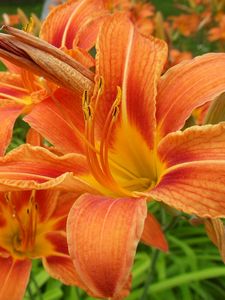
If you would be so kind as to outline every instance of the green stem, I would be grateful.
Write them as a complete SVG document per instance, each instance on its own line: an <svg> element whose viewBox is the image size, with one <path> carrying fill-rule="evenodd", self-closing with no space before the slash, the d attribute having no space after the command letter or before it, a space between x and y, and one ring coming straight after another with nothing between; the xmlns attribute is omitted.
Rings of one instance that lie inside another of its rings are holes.
<svg viewBox="0 0 225 300"><path fill-rule="evenodd" d="M80 296L79 288L77 287L75 287L75 291L77 298L77 299L81 299L81 294Z"/></svg>
<svg viewBox="0 0 225 300"><path fill-rule="evenodd" d="M30 278L34 285L36 289L36 293L37 293L40 300L43 300L43 298L39 287L35 279L35 278L31 272Z"/></svg>
<svg viewBox="0 0 225 300"><path fill-rule="evenodd" d="M155 283L150 288L149 286L148 292L156 293L157 292L162 291L173 288L179 286L183 284L188 284L195 281L202 280L219 277L221 276L225 276L225 268L223 267L217 267L215 268L208 268L203 270L192 272L188 274L179 275L160 282Z"/></svg>
<svg viewBox="0 0 225 300"><path fill-rule="evenodd" d="M140 300L144 300L149 299L148 294L149 285L150 285L153 280L155 273L156 266L157 260L159 256L160 252L160 250L156 249L154 250L153 251L152 258L150 262L150 266L148 274L146 278L145 284L143 290L143 292L140 298ZM179 218L176 216L172 218L172 219L164 228L164 233L168 230L172 228L177 222ZM162 215L164 219L165 216Z"/></svg>
<svg viewBox="0 0 225 300"><path fill-rule="evenodd" d="M156 264L160 251L158 249L154 249L156 250L153 250L152 259L151 259L149 271L146 279L144 287L142 297L141 295L140 300L144 300L148 299L148 290L149 286L151 283L154 277L155 272Z"/></svg>
<svg viewBox="0 0 225 300"><path fill-rule="evenodd" d="M31 290L30 285L28 285L27 290L27 291L29 295L30 300L34 300L34 297Z"/></svg>
<svg viewBox="0 0 225 300"><path fill-rule="evenodd" d="M173 217L171 221L170 220L169 224L166 225L163 229L164 233L175 226L179 219L176 215L175 217Z"/></svg>

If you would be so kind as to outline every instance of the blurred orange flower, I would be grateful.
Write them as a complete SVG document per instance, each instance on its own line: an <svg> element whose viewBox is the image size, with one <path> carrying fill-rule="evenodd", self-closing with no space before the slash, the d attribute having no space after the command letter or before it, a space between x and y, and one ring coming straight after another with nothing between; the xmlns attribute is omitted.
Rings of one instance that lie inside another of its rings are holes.
<svg viewBox="0 0 225 300"><path fill-rule="evenodd" d="M218 22L219 22L218 27L214 27L209 30L208 37L209 41L214 41L218 40L225 41L225 15L220 15Z"/></svg>
<svg viewBox="0 0 225 300"><path fill-rule="evenodd" d="M36 191L9 191L4 193L0 193L0 228L1 232L0 241L0 259L1 277L0 298L3 299L22 300L24 295L29 278L31 267L31 260L41 258L45 268L50 275L66 284L75 285L79 284L79 278L75 271L72 261L68 253L65 225L68 213L77 196L72 193L64 193L56 191Z"/></svg>
<svg viewBox="0 0 225 300"><path fill-rule="evenodd" d="M183 35L187 37L196 32L201 21L201 20L199 16L200 15L194 14L185 15L187 14L182 14L178 16L169 17L173 22L173 24L172 25L175 30L177 30Z"/></svg>

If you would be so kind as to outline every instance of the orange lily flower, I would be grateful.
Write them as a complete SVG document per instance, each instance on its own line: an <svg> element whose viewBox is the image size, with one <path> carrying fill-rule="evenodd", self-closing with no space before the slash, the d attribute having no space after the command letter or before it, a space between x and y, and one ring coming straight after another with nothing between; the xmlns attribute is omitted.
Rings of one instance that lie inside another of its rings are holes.
<svg viewBox="0 0 225 300"><path fill-rule="evenodd" d="M110 13L105 9L103 0L84 0L82 1L70 0L65 3L54 8L47 17L43 24L41 28L40 34L40 38L48 42L54 46L58 48L75 49L83 49L90 50L95 43L95 42L98 31L105 17Z"/></svg>
<svg viewBox="0 0 225 300"><path fill-rule="evenodd" d="M8 299L17 300L22 299L28 282L31 268L31 260L41 258L44 266L46 270L50 275L66 284L75 285L80 284L79 277L76 273L71 259L68 253L65 226L68 213L72 205L76 198L76 194L56 191L31 191L10 192L0 193L0 228L1 232L0 243L0 256L1 278L0 299Z"/></svg>
<svg viewBox="0 0 225 300"><path fill-rule="evenodd" d="M31 110L35 104L45 99L57 86L60 82L53 76L46 78L42 68L42 74L45 78L39 76L40 74L38 61L32 62L33 49L29 48L29 45L22 49L19 46L25 35L26 39L33 42L35 38L31 36L22 34L19 35L19 45L17 40L12 46L18 46L16 53L26 52L25 57L17 57L16 61L20 61L19 66L24 67L24 63L27 64L26 70L21 69L12 64L15 58L15 51L12 56L8 56L5 47L1 51L1 55L4 59L3 61L8 68L9 72L1 72L0 81L0 119L2 125L0 129L0 155L4 155L12 136L12 132L15 121L20 114L25 114ZM68 3L60 6L61 17L64 16L64 8L66 13L66 18L73 9L73 17L80 20L78 25L79 29L86 28L86 21L87 17L92 21L92 15L88 15L92 12L93 18L97 9L99 11L97 15L100 16L101 8L104 12L102 1L85 1L79 5L78 1L71 1ZM50 36L56 31L55 22L61 26L65 32L70 29L73 31L68 33L69 36L74 33L81 44L85 44L86 34L80 35L73 29L71 29L73 24L69 25L72 19L67 20L66 30L63 26L64 22L59 22L58 15L58 7L53 13L54 21L51 14L41 28L41 37L45 38ZM94 59L83 49L75 47L71 51L69 43L62 43L60 46L66 53L74 58L88 69L94 65ZM23 23L29 22L27 18L21 10L18 10L18 14ZM5 29L11 33L16 35L18 31L12 28L6 26ZM46 61L50 61L52 57L45 54L44 66L46 65ZM28 25L29 31L32 31L33 23ZM35 21L34 24L38 22L33 14L32 16ZM30 62L27 62L27 55L30 56ZM52 39L51 41L53 45L58 46ZM63 55L63 53L58 52L58 55ZM53 27L49 26L49 20ZM39 60L43 63L43 57ZM37 26L33 28L36 32ZM4 45L4 35L2 41ZM37 76L32 74L32 70ZM4 149L1 145L5 145ZM49 65L46 66L49 70ZM56 72L53 69L53 74ZM64 35L66 40L66 33ZM66 56L64 52L64 57ZM54 85L51 81L55 83Z"/></svg>
<svg viewBox="0 0 225 300"><path fill-rule="evenodd" d="M44 149L25 146L13 151L0 160L0 190L15 186L14 189L38 188L57 185L61 188L75 190L80 194L86 191L74 204L69 214L67 228L69 251L84 288L90 293L99 298L109 298L124 297L128 292L130 281L130 272L138 241L142 239L149 244L165 250L167 246L158 223L151 215L147 215L146 200L156 199L185 212L203 217L221 217L225 215L224 193L225 189L225 154L224 150L225 127L224 123L216 125L195 126L183 131L179 131L195 108L213 99L225 90L225 54L208 54L177 65L169 70L160 78L167 55L167 48L164 42L153 38L148 39L139 34L130 21L122 14L115 14L104 22L99 33L97 45L95 86L93 97L84 89L83 104L79 97L73 99L65 97L66 89L57 89L54 93L54 102L51 97L37 105L25 119L31 126L47 139L65 155L57 156ZM152 241L152 236L157 233L157 238ZM73 171L73 176L66 172Z"/></svg>
<svg viewBox="0 0 225 300"><path fill-rule="evenodd" d="M52 159L55 155L40 147L33 147L29 145L24 145L2 158L1 165L1 190L5 191L0 193L0 228L1 232L0 243L0 266L2 271L0 277L2 283L0 289L0 299L22 300L27 286L31 269L31 265L32 259L42 259L43 266L50 275L55 278L68 285L78 285L83 287L78 275L76 272L68 252L66 233L66 222L69 210L77 197L78 193L67 192L51 189L55 186L67 189L68 182L75 179L67 172L68 162L63 157L58 158L61 162L58 169L55 165L56 161ZM31 129L26 140L31 144L39 144L40 140L36 133ZM80 168L80 173L85 168L85 164L80 156L75 157L76 171ZM57 180L49 180L55 171L57 174ZM16 171L23 180L18 185ZM33 158L29 157L30 147L34 150L32 154ZM10 171L10 178L6 179L5 178ZM58 170L63 175L59 176ZM79 159L82 166L78 163ZM38 176L32 173L38 173ZM30 181L26 181L29 177ZM23 275L21 279L21 272Z"/></svg>
<svg viewBox="0 0 225 300"><path fill-rule="evenodd" d="M207 234L213 243L218 249L220 253L222 259L225 264L225 227L223 222L219 219L210 219L208 218L203 220Z"/></svg>
<svg viewBox="0 0 225 300"><path fill-rule="evenodd" d="M187 37L199 30L198 29L199 25L201 21L200 16L196 14L189 14L191 15L182 14L182 15L170 17L173 22L173 27L174 29L179 31L180 33L186 37Z"/></svg>
<svg viewBox="0 0 225 300"><path fill-rule="evenodd" d="M168 63L170 67L171 67L183 61L184 60L188 60L192 58L192 53L187 51L184 51L182 52L176 49L171 49L169 53L169 61Z"/></svg>
<svg viewBox="0 0 225 300"><path fill-rule="evenodd" d="M147 39L140 35L124 15L116 14L105 22L100 31L97 45L95 91L92 99L85 91L82 108L79 99L68 102L59 89L54 95L58 102L58 106L50 99L38 104L25 120L64 153L75 152L85 154L89 172L77 176L95 189L94 194L85 194L75 202L69 215L67 226L69 249L76 270L81 280L96 297L104 298L125 295L129 285L131 268L137 244L148 227L148 241L154 230L148 225L151 218L146 216L146 200L154 198L180 210L203 217L221 217L225 215L224 191L225 176L224 147L225 127L223 123L217 125L195 126L183 131L179 131L195 108L213 99L225 90L225 54L208 54L180 64L172 68L160 78L161 71L166 60L167 50L164 42L153 38ZM165 242L161 233L158 243L159 247L166 250ZM82 126L82 109L86 120ZM71 113L71 104L75 109Z"/></svg>
<svg viewBox="0 0 225 300"><path fill-rule="evenodd" d="M154 27L154 23L152 18L154 15L154 8L152 4L140 1L122 0L84 0L80 1L70 0L65 3L54 8L43 23L40 33L40 37L58 48L79 50L83 49L90 50L95 44L99 29L106 18L113 12L120 11L126 13L142 34L148 36L153 33Z"/></svg>
<svg viewBox="0 0 225 300"><path fill-rule="evenodd" d="M65 52L81 63L87 68L94 66L94 59L86 52L94 45L99 28L109 13L111 1L89 1L91 0L79 1L72 0L53 9L41 28L40 37L50 43L54 46L59 47ZM2 72L0 80L0 118L3 125L0 130L0 143L5 144L5 150L1 146L2 151L0 155L4 155L12 136L12 132L15 121L19 115L29 112L35 104L45 99L57 87L50 82L32 74L31 72L22 70L5 60L4 60L10 72ZM152 24L149 28L148 24L153 22L149 19L153 14L153 6L139 2L134 5L131 1L125 1L115 1L113 4L114 9L119 10L128 11L130 17L143 33L150 34L152 30ZM32 58L33 52L28 47L22 49L18 46L16 53L25 52ZM15 55L7 56L6 53L1 51L2 56L13 61ZM18 11L19 14L24 23L28 20L22 11ZM16 61L27 63L27 57L18 57ZM53 77L47 78L45 74L41 74L47 79L53 80L57 84L61 83ZM9 33L16 34L16 30L5 27ZM32 71L36 73L40 70L36 67ZM24 36L20 35L19 43L23 40ZM34 42L34 39L27 37L28 40ZM46 55L46 61L51 60ZM26 66L31 69L31 64ZM32 26L28 26L30 31ZM35 60L35 64L40 63Z"/></svg>
<svg viewBox="0 0 225 300"><path fill-rule="evenodd" d="M1 72L0 75L0 118L1 122L0 135L0 155L3 156L11 140L13 128L15 122L18 117L22 114L29 112L35 104L44 99L48 94L45 89L42 85L41 81L39 82L37 77L30 73L25 71L18 71L21 73Z"/></svg>
<svg viewBox="0 0 225 300"><path fill-rule="evenodd" d="M209 30L208 36L208 40L210 41L214 41L219 40L224 41L225 39L225 15L223 14L221 15L219 15L218 21L219 23L217 27L214 27Z"/></svg>
<svg viewBox="0 0 225 300"><path fill-rule="evenodd" d="M46 48L46 44L31 35L13 28L7 27L4 28L14 35L15 37L5 35L1 35L0 41L2 49L0 51L10 72L1 72L0 79L0 118L3 125L0 129L0 155L4 154L11 139L13 127L15 121L19 115L28 113L35 105L37 103L43 100L57 88L57 86L60 82L60 78L66 78L65 71L79 75L73 65L74 61L70 56L59 50L49 45L48 49L51 53L46 55L42 50ZM81 66L81 70L84 70L85 74L92 77L93 75L87 68L94 63L82 52L80 56L78 52L73 52L71 56L82 62L82 67L79 63L75 62L75 66ZM54 77L55 71L54 66L60 60L56 59L59 55L62 61L64 58L66 62L59 62L64 65L64 72L58 77ZM39 59L33 61L33 55L38 50L30 46L30 43L36 43L40 49L38 57ZM7 59L18 62L19 66L29 68L29 71L16 67L12 63L8 63ZM79 88L77 85L70 81L70 86L76 93ZM52 75L46 76L45 69L52 70ZM46 79L42 77L34 75L31 71L33 71L38 75L44 75ZM25 40L29 42L25 46L22 42ZM11 38L16 38L18 35L18 39L11 42ZM4 143L5 148L1 147ZM55 58L51 56L56 55L56 58Z"/></svg>

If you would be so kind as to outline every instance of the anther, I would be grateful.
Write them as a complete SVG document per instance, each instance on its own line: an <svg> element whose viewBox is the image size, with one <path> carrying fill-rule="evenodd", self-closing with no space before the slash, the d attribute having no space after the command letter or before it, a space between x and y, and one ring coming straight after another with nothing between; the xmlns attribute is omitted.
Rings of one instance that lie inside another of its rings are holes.
<svg viewBox="0 0 225 300"><path fill-rule="evenodd" d="M113 118L117 118L118 115L120 110L119 107L119 106L121 102L122 93L121 88L117 86L117 96L113 104L112 116Z"/></svg>
<svg viewBox="0 0 225 300"><path fill-rule="evenodd" d="M104 80L102 76L101 75L98 81L98 92L100 96L103 92L104 84Z"/></svg>
<svg viewBox="0 0 225 300"><path fill-rule="evenodd" d="M119 107L117 106L115 106L112 113L113 118L117 118L117 117L119 113Z"/></svg>
<svg viewBox="0 0 225 300"><path fill-rule="evenodd" d="M33 31L34 23L33 19L34 18L30 17L29 23L27 23L24 27L23 25L23 29L22 27L23 31L28 32L26 33L31 33Z"/></svg>
<svg viewBox="0 0 225 300"><path fill-rule="evenodd" d="M82 107L84 115L84 119L87 121L91 116L92 114L91 112L90 101L89 97L88 92L89 91L85 90L82 97Z"/></svg>

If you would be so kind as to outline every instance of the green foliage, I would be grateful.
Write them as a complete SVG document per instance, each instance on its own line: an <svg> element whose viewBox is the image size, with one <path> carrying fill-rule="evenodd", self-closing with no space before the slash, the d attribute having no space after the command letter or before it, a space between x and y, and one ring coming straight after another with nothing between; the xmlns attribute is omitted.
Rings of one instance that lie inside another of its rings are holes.
<svg viewBox="0 0 225 300"><path fill-rule="evenodd" d="M21 0L13 0L9 1L5 0L1 0L0 7L0 17L3 13L14 14L15 14L17 10L17 8L21 8L25 13L29 15L32 12L40 16L44 0L31 0L27 1Z"/></svg>
<svg viewBox="0 0 225 300"><path fill-rule="evenodd" d="M19 118L16 122L14 127L13 136L12 140L7 150L7 152L8 152L13 149L24 143L25 143L25 139L27 131L29 127L28 124L23 121L22 118Z"/></svg>

